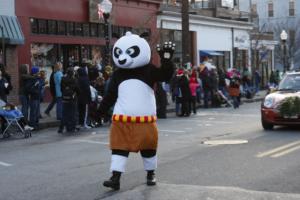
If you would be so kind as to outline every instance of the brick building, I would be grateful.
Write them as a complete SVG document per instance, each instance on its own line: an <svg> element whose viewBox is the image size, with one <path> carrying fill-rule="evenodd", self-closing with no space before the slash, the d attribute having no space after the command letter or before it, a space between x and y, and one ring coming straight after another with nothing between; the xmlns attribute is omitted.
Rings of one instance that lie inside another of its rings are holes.
<svg viewBox="0 0 300 200"><path fill-rule="evenodd" d="M0 0L0 39L1 37L0 44L1 42L0 49L0 64L5 66L8 73L11 74L13 83L18 79L18 74L16 70L18 65L18 60L16 59L18 56L18 52L17 50L18 46L24 44L24 39L20 25L18 20L15 14L15 4L14 0ZM13 90L10 95L10 101L16 102L17 98L17 90Z"/></svg>
<svg viewBox="0 0 300 200"><path fill-rule="evenodd" d="M105 46L104 25L103 21L99 20L97 12L97 4L101 1L97 0L38 0L4 0L14 2L15 10L15 14L19 21L25 40L24 45L19 46L12 51L7 48L7 60L13 62L8 68L9 73L13 75L14 92L11 98L17 100L19 66L22 64L28 64L31 66L37 66L46 71L49 77L51 72L51 67L56 61L61 61L65 67L79 65L86 61L95 63L99 63L104 53ZM116 39L116 36L121 36L127 31L131 31L138 33L147 31L151 34L151 38L156 38L156 14L160 5L160 1L150 0L111 0L113 8L109 21L111 25L111 46ZM158 56L154 53L153 62L158 63Z"/></svg>

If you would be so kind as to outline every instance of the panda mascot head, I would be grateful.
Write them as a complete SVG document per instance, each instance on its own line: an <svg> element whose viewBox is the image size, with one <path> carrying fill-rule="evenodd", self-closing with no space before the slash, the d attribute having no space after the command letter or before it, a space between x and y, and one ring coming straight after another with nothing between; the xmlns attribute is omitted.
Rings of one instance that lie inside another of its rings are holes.
<svg viewBox="0 0 300 200"><path fill-rule="evenodd" d="M142 67L150 63L151 54L151 50L149 45L147 41L139 36L130 32L126 32L125 36L121 37L120 39L115 42L113 49L113 60L116 66L120 68L127 69L131 69L135 68Z"/></svg>

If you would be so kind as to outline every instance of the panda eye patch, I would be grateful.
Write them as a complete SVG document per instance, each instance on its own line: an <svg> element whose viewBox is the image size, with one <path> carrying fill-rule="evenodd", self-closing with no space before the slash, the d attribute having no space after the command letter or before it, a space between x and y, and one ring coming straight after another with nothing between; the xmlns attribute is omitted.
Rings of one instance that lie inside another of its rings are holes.
<svg viewBox="0 0 300 200"><path fill-rule="evenodd" d="M133 46L129 48L126 50L126 52L129 56L133 58L137 57L140 53L140 48L137 46Z"/></svg>
<svg viewBox="0 0 300 200"><path fill-rule="evenodd" d="M114 50L114 55L116 58L120 58L118 57L122 54L122 50L120 48L116 47Z"/></svg>

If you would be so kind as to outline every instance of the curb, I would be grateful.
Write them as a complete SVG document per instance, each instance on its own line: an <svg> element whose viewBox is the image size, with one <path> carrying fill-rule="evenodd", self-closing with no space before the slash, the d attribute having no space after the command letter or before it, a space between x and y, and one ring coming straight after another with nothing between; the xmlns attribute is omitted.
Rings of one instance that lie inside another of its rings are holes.
<svg viewBox="0 0 300 200"><path fill-rule="evenodd" d="M49 128L52 128L56 127L58 128L60 124L60 121L59 121L55 120L57 121L44 122L40 122L39 124L38 131Z"/></svg>

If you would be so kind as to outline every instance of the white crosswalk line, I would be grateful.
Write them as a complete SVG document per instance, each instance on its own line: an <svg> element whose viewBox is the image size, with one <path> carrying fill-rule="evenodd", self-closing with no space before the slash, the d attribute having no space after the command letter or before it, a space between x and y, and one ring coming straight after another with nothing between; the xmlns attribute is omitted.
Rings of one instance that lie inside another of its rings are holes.
<svg viewBox="0 0 300 200"><path fill-rule="evenodd" d="M300 141L295 141L297 142L294 142L278 147L265 152L260 153L256 155L256 157L261 158L266 156L270 156L272 157L275 155L271 156L273 154L277 155L277 157L279 157L278 155L282 156L280 155L283 153L279 153L283 151L283 152L290 151L288 150L292 147L296 148L293 146L299 145L300 143ZM298 149L297 147L296 150Z"/></svg>
<svg viewBox="0 0 300 200"><path fill-rule="evenodd" d="M300 146L296 146L296 147L291 148L279 153L273 155L270 157L275 158L280 157L293 152L299 149L300 149Z"/></svg>
<svg viewBox="0 0 300 200"><path fill-rule="evenodd" d="M0 160L0 165L5 167L9 167L13 165L5 162L1 162Z"/></svg>

